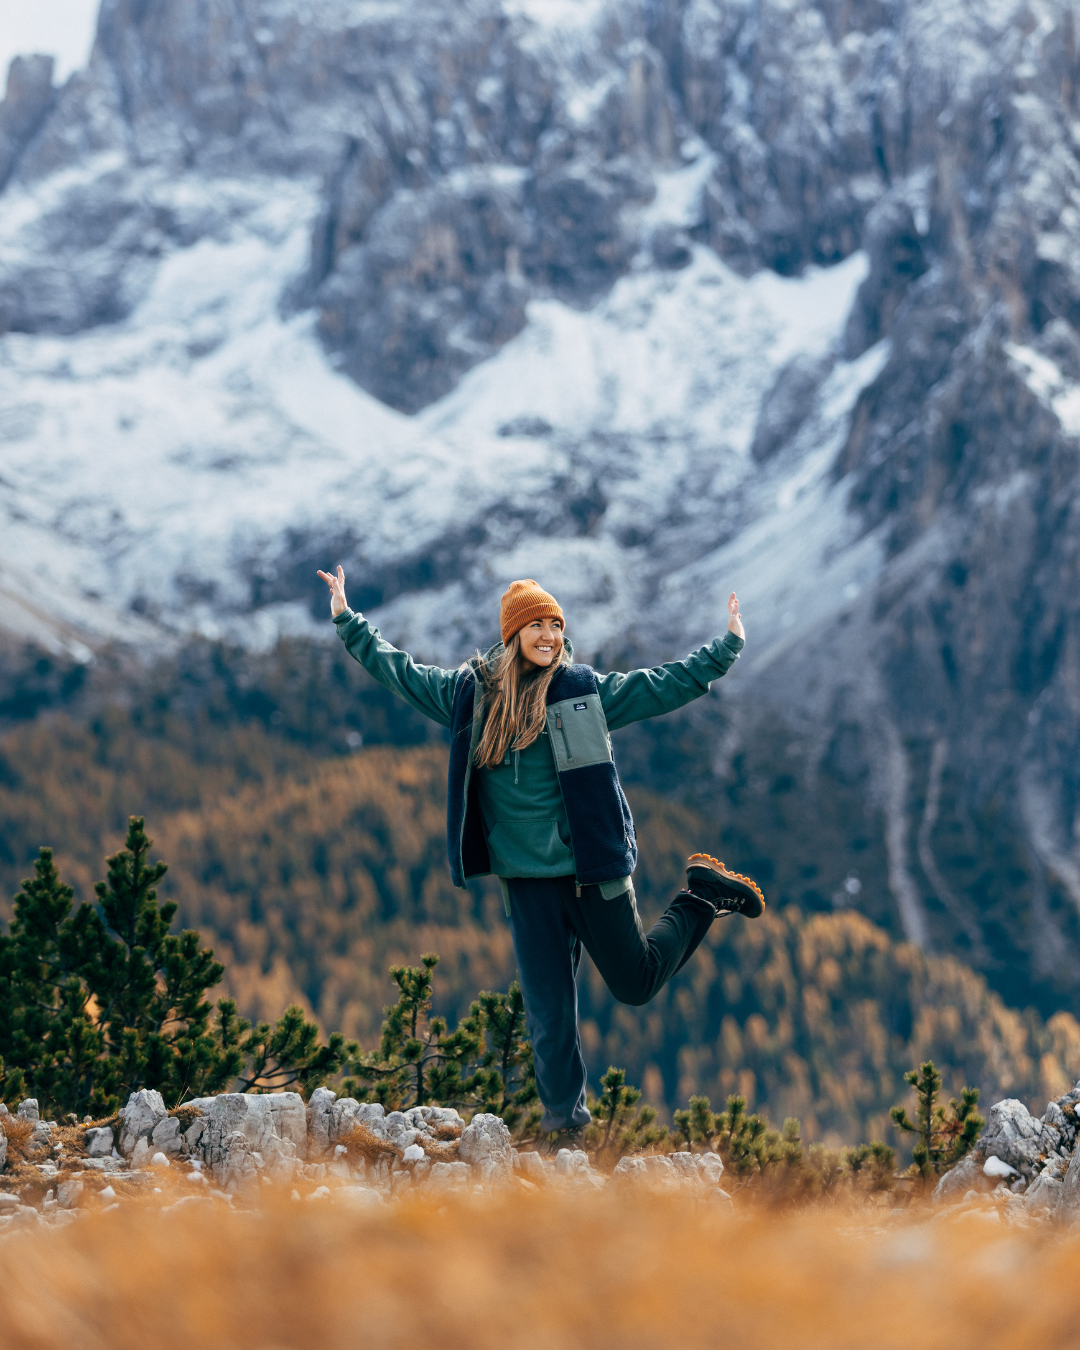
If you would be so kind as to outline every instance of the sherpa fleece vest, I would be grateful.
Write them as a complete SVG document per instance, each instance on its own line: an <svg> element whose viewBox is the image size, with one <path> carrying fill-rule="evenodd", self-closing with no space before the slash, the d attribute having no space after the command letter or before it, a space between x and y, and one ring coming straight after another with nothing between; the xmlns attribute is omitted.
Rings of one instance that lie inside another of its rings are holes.
<svg viewBox="0 0 1080 1350"><path fill-rule="evenodd" d="M547 692L547 729L569 824L578 884L593 884L631 876L637 861L637 845L631 813L613 761L610 738L593 669L584 665L563 666L552 679ZM475 671L470 663L459 675L452 706L447 818L447 842L450 868L455 886L464 887L466 880L492 872L473 771L473 756L483 728L483 700L477 698Z"/></svg>

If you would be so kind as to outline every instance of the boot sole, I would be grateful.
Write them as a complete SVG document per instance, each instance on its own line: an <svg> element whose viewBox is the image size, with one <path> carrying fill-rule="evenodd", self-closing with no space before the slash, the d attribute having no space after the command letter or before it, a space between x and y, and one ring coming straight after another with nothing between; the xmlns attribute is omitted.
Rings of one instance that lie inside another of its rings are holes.
<svg viewBox="0 0 1080 1350"><path fill-rule="evenodd" d="M700 880L707 883L721 881L729 892L734 892L732 910L750 918L760 917L766 907L765 898L760 888L752 879L730 871L719 860L704 854L693 854L687 860L687 873L688 881ZM717 908L726 908L722 901Z"/></svg>

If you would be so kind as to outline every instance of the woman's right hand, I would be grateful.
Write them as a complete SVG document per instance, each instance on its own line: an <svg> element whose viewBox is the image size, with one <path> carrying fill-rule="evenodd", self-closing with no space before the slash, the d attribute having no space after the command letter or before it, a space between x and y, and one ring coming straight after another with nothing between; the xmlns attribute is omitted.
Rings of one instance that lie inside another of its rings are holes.
<svg viewBox="0 0 1080 1350"><path fill-rule="evenodd" d="M336 577L319 569L318 576L326 582L330 590L331 616L336 617L347 608L344 583L345 581L343 568L338 564Z"/></svg>

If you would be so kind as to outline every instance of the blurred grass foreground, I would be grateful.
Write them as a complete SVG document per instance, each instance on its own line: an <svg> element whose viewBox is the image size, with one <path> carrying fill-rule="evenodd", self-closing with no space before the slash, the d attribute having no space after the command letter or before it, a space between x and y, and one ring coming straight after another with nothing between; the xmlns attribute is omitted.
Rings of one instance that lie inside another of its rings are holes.
<svg viewBox="0 0 1080 1350"><path fill-rule="evenodd" d="M1046 1346L1074 1338L1080 1306L1080 1231L1010 1228L985 1208L934 1219L920 1206L892 1215L872 1207L721 1212L677 1195L636 1191L581 1194L542 1188L533 1192L354 1207L332 1193L301 1202L265 1196L258 1212L203 1200L172 1208L170 1196L88 1216L63 1230L26 1229L0 1244L0 1341L7 1350L137 1350L200 1346L223 1350L293 1350L318 1345L488 1349L523 1346L554 1350L685 1346L791 1347L798 1350Z"/></svg>

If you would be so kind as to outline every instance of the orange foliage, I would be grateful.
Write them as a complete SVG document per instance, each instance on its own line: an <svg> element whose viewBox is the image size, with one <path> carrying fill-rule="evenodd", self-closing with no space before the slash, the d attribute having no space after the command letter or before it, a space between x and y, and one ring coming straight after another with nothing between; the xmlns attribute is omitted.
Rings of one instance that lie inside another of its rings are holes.
<svg viewBox="0 0 1080 1350"><path fill-rule="evenodd" d="M250 1350L332 1344L396 1350L431 1344L450 1350L503 1350L508 1346L558 1347L563 1350L645 1350L676 1345L692 1350L731 1345L753 1350L793 1344L801 1350L949 1350L970 1345L1016 1350L1068 1343L1080 1312L1080 1237L1010 1230L975 1218L929 1224L921 1212L886 1231L873 1210L723 1216L674 1196L540 1193L354 1208L344 1203L269 1201L259 1212L194 1205L169 1214L129 1201L119 1212L95 1214L60 1232L24 1231L0 1245L0 1335L6 1350L180 1350L198 1344Z"/></svg>

